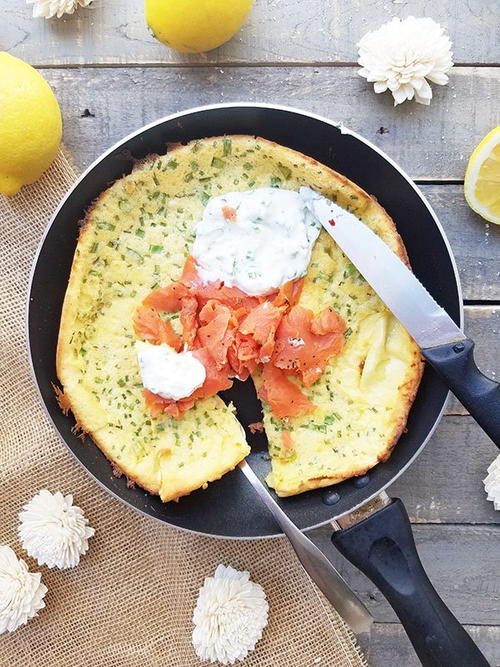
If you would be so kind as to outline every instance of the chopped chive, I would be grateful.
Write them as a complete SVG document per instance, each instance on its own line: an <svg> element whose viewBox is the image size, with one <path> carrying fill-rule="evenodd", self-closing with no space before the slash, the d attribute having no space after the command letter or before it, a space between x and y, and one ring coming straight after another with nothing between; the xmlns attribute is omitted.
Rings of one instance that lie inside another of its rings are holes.
<svg viewBox="0 0 500 667"><path fill-rule="evenodd" d="M144 238L145 234L145 231L141 229L137 229L135 233L136 236L142 238Z"/></svg>
<svg viewBox="0 0 500 667"><path fill-rule="evenodd" d="M114 225L110 223L106 222L102 221L104 222L99 222L97 223L97 227L100 229L104 229L112 231L115 230L115 225Z"/></svg>
<svg viewBox="0 0 500 667"><path fill-rule="evenodd" d="M190 182L193 178L193 173L191 172L189 172L185 174L184 179L185 182Z"/></svg>
<svg viewBox="0 0 500 667"><path fill-rule="evenodd" d="M155 184L155 185L159 186L160 183L155 173L153 173L153 180Z"/></svg>
<svg viewBox="0 0 500 667"><path fill-rule="evenodd" d="M144 259L143 256L133 249L128 247L126 247L126 251L129 256L134 259L140 263L144 263Z"/></svg>
<svg viewBox="0 0 500 667"><path fill-rule="evenodd" d="M253 169L253 165L250 163L247 162L243 164L243 168L245 171L249 171L249 170Z"/></svg>
<svg viewBox="0 0 500 667"><path fill-rule="evenodd" d="M126 384L125 380L122 378L121 377L118 381L118 385L121 387L124 387Z"/></svg>
<svg viewBox="0 0 500 667"><path fill-rule="evenodd" d="M277 177L271 177L270 182L270 186L273 187L279 188L282 182L281 178Z"/></svg>
<svg viewBox="0 0 500 667"><path fill-rule="evenodd" d="M291 173L291 169L281 164L278 164L278 167L283 176L284 176L285 180L288 180L290 178L292 171Z"/></svg>
<svg viewBox="0 0 500 667"><path fill-rule="evenodd" d="M176 169L178 166L178 162L174 159L172 159L167 162L167 167L171 169Z"/></svg>
<svg viewBox="0 0 500 667"><path fill-rule="evenodd" d="M226 156L230 155L232 151L232 140L229 138L224 138L222 144L223 142L223 155Z"/></svg>
<svg viewBox="0 0 500 667"><path fill-rule="evenodd" d="M98 242L94 242L91 247L90 249L90 253L95 253L97 251L99 243Z"/></svg>
<svg viewBox="0 0 500 667"><path fill-rule="evenodd" d="M122 210L126 212L131 210L132 209L132 205L130 203L128 199L119 199L118 204L119 208Z"/></svg>
<svg viewBox="0 0 500 667"><path fill-rule="evenodd" d="M223 168L225 166L225 162L219 158L217 157L213 157L211 162L211 166L216 168L219 169Z"/></svg>
<svg viewBox="0 0 500 667"><path fill-rule="evenodd" d="M201 200L204 205L206 205L210 198L210 195L204 191L203 191L200 196Z"/></svg>

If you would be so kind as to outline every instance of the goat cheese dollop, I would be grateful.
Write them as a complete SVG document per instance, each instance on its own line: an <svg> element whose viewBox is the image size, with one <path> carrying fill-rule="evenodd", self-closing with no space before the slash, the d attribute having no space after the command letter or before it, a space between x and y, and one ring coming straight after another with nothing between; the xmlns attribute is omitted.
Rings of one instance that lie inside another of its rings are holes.
<svg viewBox="0 0 500 667"><path fill-rule="evenodd" d="M309 210L298 192L269 187L241 192L231 192L210 199L205 208L202 220L196 225L196 235L192 254L196 260L201 277L205 282L222 281L229 287L236 287L249 295L263 295L288 282L306 274L313 246L319 234L320 224Z"/></svg>
<svg viewBox="0 0 500 667"><path fill-rule="evenodd" d="M182 352L178 353L167 345L154 345L141 341L136 341L135 346L144 387L153 393L166 399L179 400L191 395L195 390L203 385L206 377L206 371L204 365L190 352Z"/></svg>

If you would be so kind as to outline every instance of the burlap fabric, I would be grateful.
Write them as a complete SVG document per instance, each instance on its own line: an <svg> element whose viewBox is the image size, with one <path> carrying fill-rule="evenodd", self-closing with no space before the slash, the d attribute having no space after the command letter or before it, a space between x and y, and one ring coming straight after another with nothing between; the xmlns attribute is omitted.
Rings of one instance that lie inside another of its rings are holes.
<svg viewBox="0 0 500 667"><path fill-rule="evenodd" d="M242 542L212 539L185 533L160 524L133 512L102 490L71 457L50 424L42 408L29 371L24 330L26 290L32 259L41 234L60 197L77 176L63 151L40 182L24 189L13 200L0 196L0 300L0 543L10 545L28 564L31 570L42 570L42 577L49 590L39 616L18 631L0 636L0 664L12 667L47 666L75 667L148 666L190 667L201 664L191 647L191 616L198 590L205 576L211 575L220 562L251 571L252 578L264 587L270 604L270 619L262 640L243 664L254 667L299 667L309 665L357 667L364 664L344 623L314 588L285 540ZM90 549L75 570L61 571L40 567L22 551L17 538L17 515L22 505L41 488L73 494L96 530Z"/></svg>

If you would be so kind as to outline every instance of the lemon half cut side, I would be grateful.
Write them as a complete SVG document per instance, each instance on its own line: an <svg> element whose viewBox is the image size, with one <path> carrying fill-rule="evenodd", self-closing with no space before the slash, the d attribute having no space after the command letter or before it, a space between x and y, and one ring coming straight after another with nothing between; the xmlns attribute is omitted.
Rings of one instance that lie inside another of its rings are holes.
<svg viewBox="0 0 500 667"><path fill-rule="evenodd" d="M500 224L500 126L497 126L485 136L473 152L469 160L465 176L464 193L468 204L473 210L486 220L495 224Z"/></svg>

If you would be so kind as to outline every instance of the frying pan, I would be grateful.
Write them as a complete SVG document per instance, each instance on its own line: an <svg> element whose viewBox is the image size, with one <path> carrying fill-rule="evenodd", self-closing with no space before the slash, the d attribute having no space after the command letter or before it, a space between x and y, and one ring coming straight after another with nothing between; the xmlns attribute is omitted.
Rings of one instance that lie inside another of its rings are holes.
<svg viewBox="0 0 500 667"><path fill-rule="evenodd" d="M140 512L181 529L223 538L263 538L280 534L270 514L262 512L253 490L238 469L176 503L166 503L138 488L127 488L125 477L116 479L106 458L89 439L83 441L72 433L73 419L62 414L56 401L52 384L57 383L55 356L61 310L79 230L79 223L90 204L110 183L131 171L135 162L151 153L165 153L169 144L225 134L252 134L272 140L310 156L340 172L377 198L394 220L406 246L415 273L436 300L461 327L463 318L461 294L456 264L442 228L434 212L408 176L382 152L360 136L324 118L287 107L243 103L207 106L176 114L152 123L127 137L97 159L78 180L59 205L45 233L33 265L28 304L28 341L34 376L48 414L70 451L94 478L113 495ZM406 512L400 501L381 502L379 494L411 464L430 438L442 414L449 391L430 367L426 367L418 394L410 413L407 427L389 460L376 466L364 476L348 480L328 489L315 490L287 499L277 499L283 510L302 531L334 521L338 531L331 537L338 548L379 586L401 619L424 665L475 666L488 665L468 636L434 591L422 568L416 552ZM248 462L261 479L268 472L265 435L249 433L246 425L261 419L260 407L252 383L237 383L223 398L234 400L252 450Z"/></svg>

